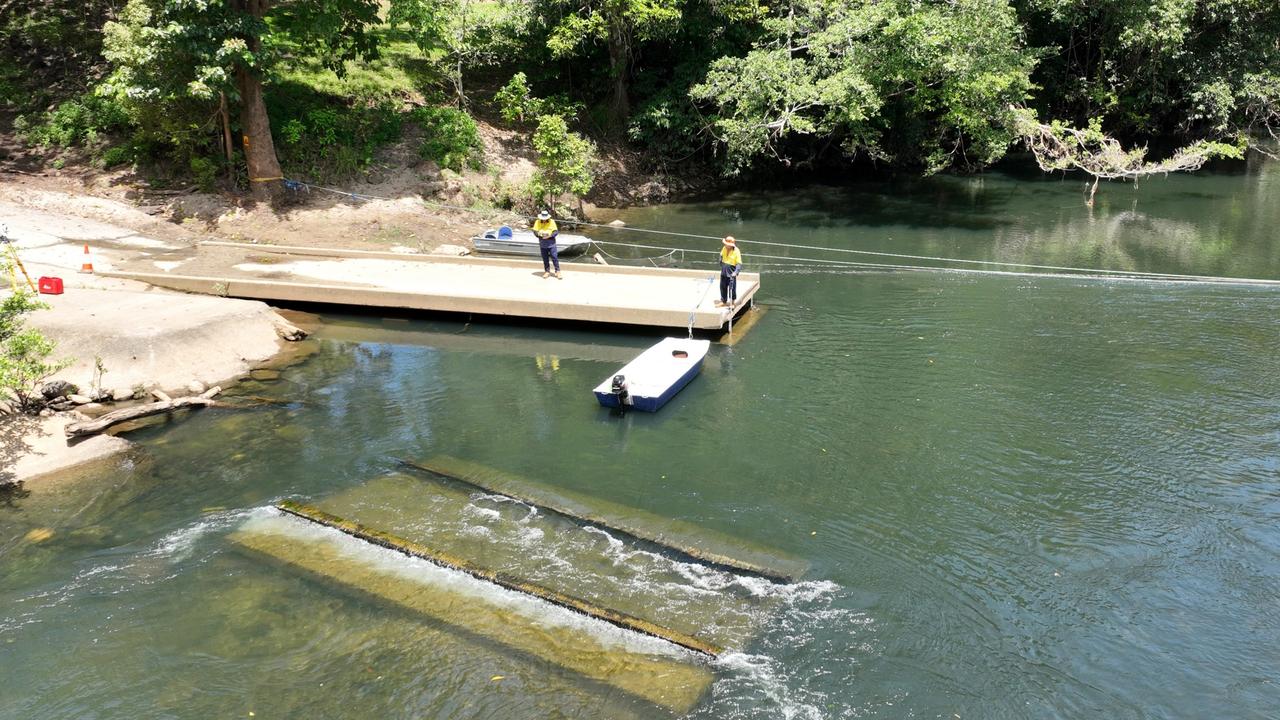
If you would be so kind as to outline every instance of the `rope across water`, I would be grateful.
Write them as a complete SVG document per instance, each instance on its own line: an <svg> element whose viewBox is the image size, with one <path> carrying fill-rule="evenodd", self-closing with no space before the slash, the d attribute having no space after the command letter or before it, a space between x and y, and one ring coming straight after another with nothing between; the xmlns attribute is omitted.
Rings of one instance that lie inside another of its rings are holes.
<svg viewBox="0 0 1280 720"><path fill-rule="evenodd" d="M810 272L824 272L862 270L935 272L1026 277L1072 277L1140 282L1177 283L1201 283L1237 285L1280 286L1280 280L1109 269L944 257L840 248L757 240L744 242L748 246L775 247L796 250L926 262L954 265L978 265L982 268L948 267L887 263L877 263L798 256L751 253L752 260L779 260ZM653 263L680 253L682 261L686 253L718 255L718 250L703 250L593 239L593 243L607 256L613 259L624 259L604 251L604 245L657 251L663 254L652 257L638 258ZM625 226L617 226L574 220L574 225L620 231L704 240L721 240L716 236ZM344 191L286 178L283 183L291 190L300 191L316 190L360 200L396 201L394 198ZM422 203L431 207L473 213L483 213L488 211L422 199ZM1028 272L1028 270L1042 270L1051 272ZM519 216L529 221L533 217ZM1009 268L1004 271L990 268ZM713 262L695 260L691 262Z"/></svg>

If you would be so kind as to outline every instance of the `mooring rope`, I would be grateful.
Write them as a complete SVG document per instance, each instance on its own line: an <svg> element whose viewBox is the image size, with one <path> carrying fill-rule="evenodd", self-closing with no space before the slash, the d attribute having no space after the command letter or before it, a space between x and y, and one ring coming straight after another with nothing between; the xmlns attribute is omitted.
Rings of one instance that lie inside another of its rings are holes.
<svg viewBox="0 0 1280 720"><path fill-rule="evenodd" d="M752 259L777 260L807 265L813 271L830 271L834 268L851 268L1026 277L1073 277L1173 283L1198 283L1273 286L1280 286L1280 280L1274 279L1184 274L970 259L851 249L757 240L747 240L742 244L819 252L824 252L941 263L979 265L988 268L1002 267L1010 270L961 268L862 262L794 256L751 254ZM652 262L656 267L656 261L680 253L683 260L685 253L719 255L719 250L692 249L593 239L593 243L605 255L618 260L625 259L608 254L601 246L606 245L658 251L664 254L650 258L633 258ZM573 225L703 240L721 240L718 236L577 221L572 221ZM285 177L284 185L291 190L317 190L360 200L378 200L396 202L394 198L346 191L320 186ZM419 199L426 206L478 214L488 214L494 211ZM528 221L533 217L512 213ZM1037 273L1026 270L1044 270L1053 272Z"/></svg>
<svg viewBox="0 0 1280 720"><path fill-rule="evenodd" d="M697 302L693 305L688 318L688 336L691 340L693 336L693 325L696 313L705 300L706 295L716 280L716 276L713 275L708 277L705 281L707 283Z"/></svg>

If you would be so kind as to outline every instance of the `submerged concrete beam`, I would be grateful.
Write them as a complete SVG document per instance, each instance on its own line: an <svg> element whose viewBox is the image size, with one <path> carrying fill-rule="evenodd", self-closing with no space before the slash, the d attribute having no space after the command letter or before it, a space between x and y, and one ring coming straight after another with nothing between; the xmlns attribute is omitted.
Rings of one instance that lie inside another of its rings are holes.
<svg viewBox="0 0 1280 720"><path fill-rule="evenodd" d="M449 456L437 456L421 463L400 459L400 463L406 467L467 485L488 493L500 495L562 515L669 549L706 564L786 582L795 582L808 570L808 562L776 550L760 547L739 539L687 523L558 488L551 488L543 484Z"/></svg>
<svg viewBox="0 0 1280 720"><path fill-rule="evenodd" d="M513 591L523 593L625 629L658 638L693 651L713 657L719 656L724 649L703 640L623 613L617 612L527 581L480 567L468 561L393 535L363 526L358 523L327 513L317 508L285 500L277 505L278 509L308 521L329 527L365 541L463 573Z"/></svg>
<svg viewBox="0 0 1280 720"><path fill-rule="evenodd" d="M464 587L421 577L401 564L375 557L382 551L367 543L346 540L336 532L314 533L317 527L285 515L253 519L227 537L237 548L335 586L403 608L444 626L462 638L499 646L503 652L560 666L587 680L608 686L606 692L617 692L668 709L679 716L689 712L703 699L715 677L710 668L684 653L686 658L654 652L566 624L550 615L543 621L526 610L513 607L508 599L478 595Z"/></svg>

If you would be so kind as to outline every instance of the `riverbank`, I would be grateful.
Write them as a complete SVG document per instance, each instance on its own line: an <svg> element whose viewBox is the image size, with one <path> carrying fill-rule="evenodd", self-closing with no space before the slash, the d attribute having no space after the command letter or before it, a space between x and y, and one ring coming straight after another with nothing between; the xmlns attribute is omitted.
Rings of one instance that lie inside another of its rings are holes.
<svg viewBox="0 0 1280 720"><path fill-rule="evenodd" d="M146 236L127 226L0 201L0 215L30 276L54 276L64 280L64 294L40 296L47 308L31 313L27 322L57 344L51 361L66 365L49 379L69 382L76 390L64 403L78 408L38 419L9 414L1 419L5 440L0 455L0 484L27 480L119 452L129 446L120 438L93 438L69 444L62 432L66 424L87 414L105 412L108 403L146 398L154 389L178 395L203 392L207 387L232 381L278 356L285 342L305 335L262 302L170 292L142 283L78 272L86 261L99 271L164 250L180 249L191 242L175 233L163 239ZM129 209L97 202L99 218L105 213L128 221ZM84 255L84 246L91 245L91 255Z"/></svg>
<svg viewBox="0 0 1280 720"><path fill-rule="evenodd" d="M132 168L103 169L74 153L55 163L47 150L0 146L0 202L117 224L165 241L193 242L202 239L428 253L442 245L470 246L470 238L482 230L503 224L522 225L534 206L518 194L534 174L533 152L519 132L481 123L485 170L449 171L419 157L415 135L380 149L374 165L358 176L322 187L296 187L274 206L254 202L244 194L221 191L201 192L193 186L150 179ZM621 208L692 196L695 184L704 187L714 179L705 173L692 178L645 170L642 157L617 146L602 151L595 188L582 205L593 222L609 222Z"/></svg>

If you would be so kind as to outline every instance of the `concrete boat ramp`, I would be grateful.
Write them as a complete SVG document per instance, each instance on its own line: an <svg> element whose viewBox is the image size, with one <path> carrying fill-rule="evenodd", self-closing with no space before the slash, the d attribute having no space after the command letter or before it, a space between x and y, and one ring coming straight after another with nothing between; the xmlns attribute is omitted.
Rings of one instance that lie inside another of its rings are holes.
<svg viewBox="0 0 1280 720"><path fill-rule="evenodd" d="M543 278L540 261L402 254L386 252L208 242L198 246L131 260L106 274L184 291L279 302L302 302L671 328L714 330L729 324L731 311L714 306L719 294L717 271L562 263L563 279ZM760 284L760 275L743 273L738 281L739 312L748 307Z"/></svg>

